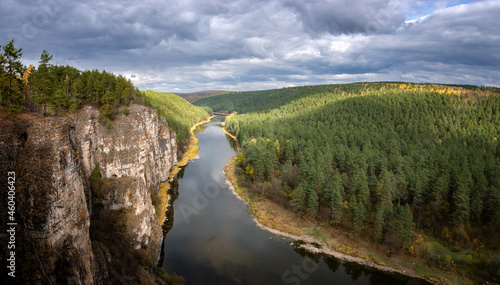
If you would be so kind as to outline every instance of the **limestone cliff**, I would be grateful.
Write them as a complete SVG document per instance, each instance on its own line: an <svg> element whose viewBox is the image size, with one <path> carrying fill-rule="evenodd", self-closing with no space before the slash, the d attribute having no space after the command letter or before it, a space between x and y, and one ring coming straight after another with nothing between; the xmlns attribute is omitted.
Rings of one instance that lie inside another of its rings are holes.
<svg viewBox="0 0 500 285"><path fill-rule="evenodd" d="M79 144L74 135L74 126L70 121L59 118L47 118L25 115L13 122L5 121L2 117L2 126L13 131L2 133L2 152L10 152L10 157L4 157L7 169L3 168L1 172L3 176L8 171L16 171L17 232L17 273L26 283L51 284L65 282L76 284L94 284L93 265L93 255L89 233L90 219L88 203L90 196L88 180L81 163L81 153Z"/></svg>
<svg viewBox="0 0 500 285"><path fill-rule="evenodd" d="M79 112L76 122L76 134L80 142L83 155L83 162L86 172L90 173L98 163L103 177L108 178L127 176L141 179L147 186L156 185L161 181L166 181L169 177L170 168L177 163L177 157L176 136L163 117L159 117L155 110L141 105L131 105L129 109L129 115L120 115L114 119L112 128L108 130L98 122L99 111L89 106Z"/></svg>
<svg viewBox="0 0 500 285"><path fill-rule="evenodd" d="M107 187L112 191L104 191L104 196L99 197L106 210L117 210L133 206L133 220L129 224L134 235L135 249L146 248L151 252L151 256L154 262L158 261L161 249L161 229L156 217L151 198L159 188L159 183L168 180L170 168L177 163L177 154L176 136L163 117L159 117L155 110L141 105L131 105L127 116L122 115L115 118L111 129L106 129L98 120L99 111L89 106L80 111L76 120L76 135L81 144L83 166L88 175L97 165L103 178L107 179L126 177L131 179L124 192L117 179L114 187Z"/></svg>
<svg viewBox="0 0 500 285"><path fill-rule="evenodd" d="M93 215L99 212L127 212L127 237L134 248L147 252L155 263L159 259L162 234L151 199L159 187L159 182L168 179L170 167L177 163L175 135L163 118L159 118L155 110L144 106L132 105L128 116L120 115L113 121L111 129L107 129L98 121L99 111L92 107L86 107L73 118L45 117L33 114L22 114L7 118L0 112L0 169L2 186L6 184L5 174L9 171L16 171L17 233L17 280L29 284L52 284L59 283L82 284L98 284L114 276L101 267L110 261L110 255L107 250L92 243L91 223ZM96 167L106 182L100 193L92 193L89 181L90 174ZM6 213L6 191L2 188L2 213ZM2 214L1 222L2 232L5 233L6 217ZM7 256L5 246L1 251L2 264ZM6 236L2 234L2 245Z"/></svg>

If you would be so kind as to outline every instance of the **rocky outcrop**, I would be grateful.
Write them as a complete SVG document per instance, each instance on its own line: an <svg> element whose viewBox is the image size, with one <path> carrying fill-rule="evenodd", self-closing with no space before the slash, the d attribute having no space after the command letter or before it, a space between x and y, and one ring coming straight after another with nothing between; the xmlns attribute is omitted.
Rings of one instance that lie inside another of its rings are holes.
<svg viewBox="0 0 500 285"><path fill-rule="evenodd" d="M81 153L79 144L74 135L74 126L70 121L58 118L47 118L26 115L12 122L3 122L3 125L11 125L15 132L9 134L15 141L9 141L7 132L1 139L5 147L2 151L11 151L8 169L2 169L2 175L6 171L16 171L17 230L17 269L23 282L38 284L53 284L63 282L75 284L94 284L93 253L89 233L90 217L88 200L90 196L88 180L81 163Z"/></svg>
<svg viewBox="0 0 500 285"><path fill-rule="evenodd" d="M160 256L162 238L160 225L156 218L155 211L151 199L159 189L159 183L165 181L169 178L170 168L177 163L177 154L176 136L163 117L159 117L155 110L141 105L131 105L127 116L123 115L116 117L111 128L108 129L98 121L99 111L92 107L87 107L80 111L76 120L76 135L81 144L83 165L86 173L90 173L96 166L103 177L109 179L126 177L131 179L125 190L118 181L112 191L106 191L101 204L105 205L106 209L117 210L133 206L133 220L129 224L134 236L134 248L139 249L143 248L150 250L152 261L157 262Z"/></svg>
<svg viewBox="0 0 500 285"><path fill-rule="evenodd" d="M155 110L144 106L132 105L128 116L120 115L112 123L112 127L108 130L98 121L99 111L91 106L80 111L75 118L44 117L32 114L22 114L7 118L0 113L0 169L2 185L7 185L4 174L8 171L16 171L17 232L17 280L30 284L54 284L58 283L81 284L98 284L112 275L101 268L97 259L109 259L111 255L101 245L92 244L90 232L94 200L99 199L100 210L122 212L126 209L130 235L130 242L134 248L148 252L154 262L159 259L162 236L162 232L156 217L151 198L159 188L159 183L168 179L170 167L177 163L175 135L163 118L159 118ZM107 183L97 198L91 191L89 177L96 167ZM1 213L7 213L5 188L2 188ZM7 222L3 214L0 226L4 234ZM5 246L1 253L3 263L7 254ZM2 244L7 235L1 234Z"/></svg>
<svg viewBox="0 0 500 285"><path fill-rule="evenodd" d="M87 173L91 173L95 166L99 165L104 178L129 177L135 177L145 182L147 186L156 185L161 181L166 181L169 177L170 168L177 163L177 157L176 136L163 117L159 117L155 110L141 105L131 105L129 109L129 116L121 115L115 118L111 129L107 129L98 121L99 111L92 107L87 107L79 112L76 122L76 134L81 144L84 167Z"/></svg>

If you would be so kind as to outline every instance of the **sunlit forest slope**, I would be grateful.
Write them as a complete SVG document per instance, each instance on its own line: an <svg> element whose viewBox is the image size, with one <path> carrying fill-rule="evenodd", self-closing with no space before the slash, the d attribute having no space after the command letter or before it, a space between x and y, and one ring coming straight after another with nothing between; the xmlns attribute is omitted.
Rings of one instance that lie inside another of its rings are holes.
<svg viewBox="0 0 500 285"><path fill-rule="evenodd" d="M190 127L200 120L205 119L209 117L210 108L193 106L192 104L175 94L165 93L148 90L144 92L145 100L148 105L156 109L159 113L161 115L166 118L168 123L176 132L179 145L184 146L189 143L189 133Z"/></svg>
<svg viewBox="0 0 500 285"><path fill-rule="evenodd" d="M500 93L498 88L386 82L297 87L274 90L223 94L194 101L195 105L209 106L215 110L237 111L239 114L226 120L227 129L237 136L242 148L237 160L253 184L254 190L303 215L314 217L319 221L342 226L356 235L370 236L375 242L397 249L411 246L415 232L422 231L439 239L453 249L466 249L473 263L475 250L482 248L498 249L500 245L500 149L498 140L500 135Z"/></svg>

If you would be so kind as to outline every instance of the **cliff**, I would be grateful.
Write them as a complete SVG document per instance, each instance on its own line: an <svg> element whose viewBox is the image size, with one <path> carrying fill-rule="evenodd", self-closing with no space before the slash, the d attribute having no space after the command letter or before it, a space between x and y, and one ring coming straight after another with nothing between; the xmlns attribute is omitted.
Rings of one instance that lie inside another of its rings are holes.
<svg viewBox="0 0 500 285"><path fill-rule="evenodd" d="M81 145L83 167L86 173L90 175L96 165L103 179L116 179L107 183L108 191L98 191L94 194L99 198L105 214L110 210L118 210L133 207L133 219L128 225L134 236L133 247L137 249L146 248L151 252L151 257L155 263L159 260L162 238L160 225L156 218L155 211L151 197L156 195L159 188L159 183L168 180L170 168L177 163L177 155L176 136L163 117L159 117L154 109L138 105L132 105L129 109L129 115L118 116L113 122L112 128L108 130L98 121L99 111L89 106L80 111L76 119L75 134ZM128 178L125 184L121 178Z"/></svg>
<svg viewBox="0 0 500 285"><path fill-rule="evenodd" d="M162 232L151 200L158 192L160 182L168 179L170 167L177 163L176 153L175 134L164 119L158 116L155 110L144 106L132 105L128 116L118 115L108 131L98 120L99 111L91 106L79 111L75 118L43 117L33 114L21 114L7 119L0 113L0 168L2 188L2 208L7 200L6 173L14 170L16 174L16 232L17 280L30 284L51 284L60 283L83 284L96 284L119 277L121 273L112 268L115 258L124 256L116 251L115 236L121 237L125 250L128 246L145 254L154 262L158 262L162 240ZM2 209L1 226L5 234L7 221L5 215L8 209ZM90 184L90 177L93 173L103 177ZM8 255L6 248L1 248L3 263ZM8 238L4 233L2 239Z"/></svg>
<svg viewBox="0 0 500 285"><path fill-rule="evenodd" d="M83 164L86 172L90 174L96 165L100 165L100 170L104 178L129 177L134 177L141 180L148 186L155 185L168 179L170 168L177 163L177 156L176 136L163 117L159 117L155 110L141 105L131 105L127 116L123 115L117 116L113 122L112 128L108 130L98 122L99 111L91 107L87 107L80 111L76 119L76 135L81 144L83 156Z"/></svg>

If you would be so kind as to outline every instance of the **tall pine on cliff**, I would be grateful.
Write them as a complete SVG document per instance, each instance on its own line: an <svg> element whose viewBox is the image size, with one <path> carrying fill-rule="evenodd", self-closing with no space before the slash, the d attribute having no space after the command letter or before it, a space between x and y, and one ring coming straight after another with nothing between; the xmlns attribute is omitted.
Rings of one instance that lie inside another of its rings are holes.
<svg viewBox="0 0 500 285"><path fill-rule="evenodd" d="M14 40L11 40L8 44L3 47L3 54L0 54L0 98L1 106L5 108L7 113L9 114L20 111L24 103L22 75L23 75L26 69L21 62L22 52L22 48L14 48Z"/></svg>

